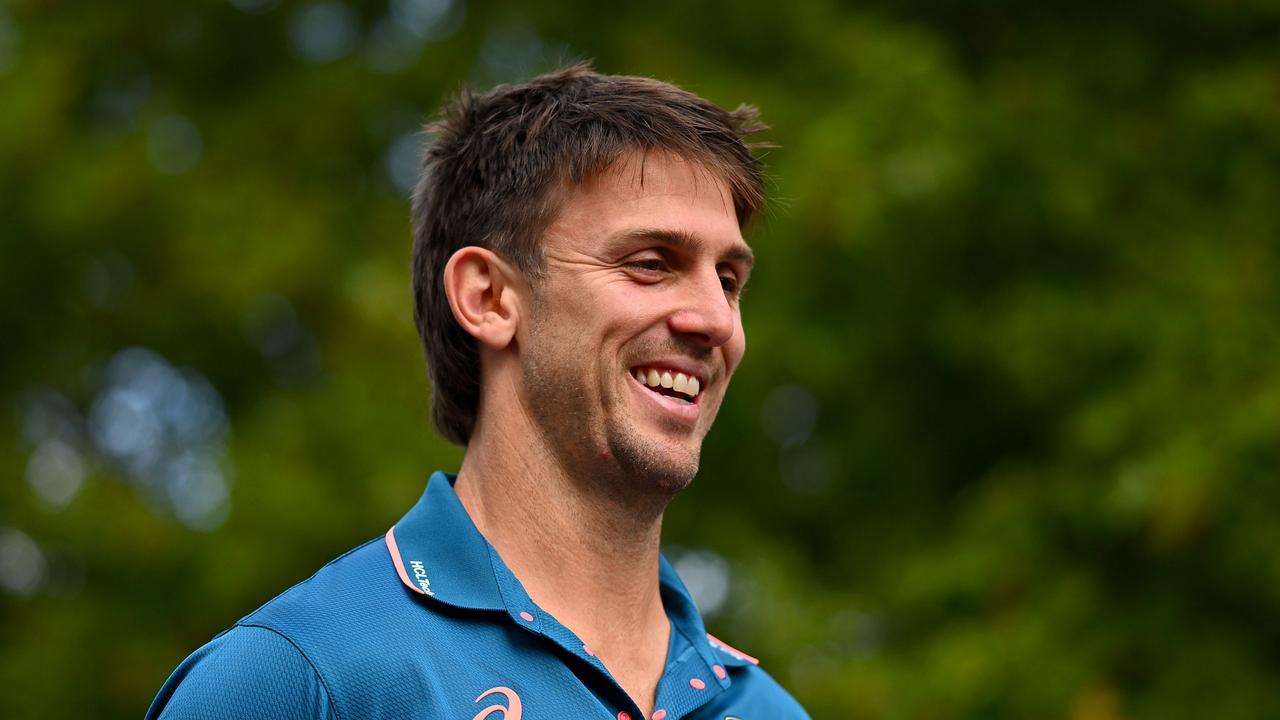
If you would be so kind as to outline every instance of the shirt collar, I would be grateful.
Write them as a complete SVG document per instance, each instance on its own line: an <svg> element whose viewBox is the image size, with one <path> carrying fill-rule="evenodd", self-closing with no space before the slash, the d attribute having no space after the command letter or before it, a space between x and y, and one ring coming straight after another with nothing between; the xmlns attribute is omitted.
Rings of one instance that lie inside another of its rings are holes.
<svg viewBox="0 0 1280 720"><path fill-rule="evenodd" d="M690 594L674 568L664 556L660 556L660 568L659 572L660 588L665 611L675 630L681 633L696 645L702 644L697 640L706 636L706 632L702 618Z"/></svg>
<svg viewBox="0 0 1280 720"><path fill-rule="evenodd" d="M531 601L518 580L475 526L453 489L455 475L437 472L432 474L420 500L386 535L385 539L392 563L403 584L415 593L452 606L477 610L502 611L515 618L531 607ZM659 578L664 607L675 630L684 635L708 664L738 665L755 664L755 659L730 648L706 633L703 621L689 592L673 567L665 557L660 557Z"/></svg>
<svg viewBox="0 0 1280 720"><path fill-rule="evenodd" d="M452 485L455 476L437 472L432 475L420 500L386 535L386 542L394 567L402 582L413 591L447 604L470 609L501 610L506 609L498 584L489 544L477 529L459 500Z"/></svg>

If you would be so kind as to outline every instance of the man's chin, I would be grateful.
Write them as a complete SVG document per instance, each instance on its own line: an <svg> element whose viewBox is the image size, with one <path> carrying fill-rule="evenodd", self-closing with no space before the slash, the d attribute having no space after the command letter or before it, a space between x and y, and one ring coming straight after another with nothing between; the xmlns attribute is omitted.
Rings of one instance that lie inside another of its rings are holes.
<svg viewBox="0 0 1280 720"><path fill-rule="evenodd" d="M622 441L616 434L610 443L615 462L623 475L628 478L627 485L636 491L657 493L663 495L674 495L688 486L698 471L700 448L690 448L668 445L660 448L650 444L644 444L631 438Z"/></svg>

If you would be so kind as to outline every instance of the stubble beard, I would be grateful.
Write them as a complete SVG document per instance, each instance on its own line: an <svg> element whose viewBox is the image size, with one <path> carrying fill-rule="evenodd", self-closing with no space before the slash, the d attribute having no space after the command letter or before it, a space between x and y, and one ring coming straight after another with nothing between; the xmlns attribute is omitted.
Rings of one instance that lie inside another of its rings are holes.
<svg viewBox="0 0 1280 720"><path fill-rule="evenodd" d="M626 404L616 403L619 407L598 407L581 374L570 360L574 353L555 353L551 347L573 347L565 338L554 338L537 326L530 335L540 340L526 345L523 372L530 413L540 437L570 476L615 500L637 508L649 503L657 503L663 507L676 494L688 486L698 471L700 456L700 442L683 458L674 458L660 450L644 438L624 415Z"/></svg>
<svg viewBox="0 0 1280 720"><path fill-rule="evenodd" d="M665 499L669 499L687 487L696 475L699 468L700 456L700 444L691 451L687 457L678 460L664 456L649 444L637 438L635 433L629 432L619 417L610 416L605 419L606 437L610 453L620 473L640 482L631 484L658 494Z"/></svg>

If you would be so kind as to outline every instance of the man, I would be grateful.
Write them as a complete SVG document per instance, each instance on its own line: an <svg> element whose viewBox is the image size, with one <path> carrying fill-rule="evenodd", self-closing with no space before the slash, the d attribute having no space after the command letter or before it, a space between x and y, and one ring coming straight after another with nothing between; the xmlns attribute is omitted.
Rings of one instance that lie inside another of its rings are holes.
<svg viewBox="0 0 1280 720"><path fill-rule="evenodd" d="M761 128L750 107L730 112L668 84L642 78L603 76L577 66L479 96L463 95L435 122L414 202L414 295L433 385L432 414L439 433L467 448L458 476L433 475L421 500L385 537L349 552L221 634L180 666L154 701L148 717L449 718L532 720L543 718L807 718L801 707L746 655L709 636L682 582L659 553L660 526L666 504L696 475L702 443L745 348L738 302L753 260L740 228L762 206L761 170L742 137Z"/></svg>

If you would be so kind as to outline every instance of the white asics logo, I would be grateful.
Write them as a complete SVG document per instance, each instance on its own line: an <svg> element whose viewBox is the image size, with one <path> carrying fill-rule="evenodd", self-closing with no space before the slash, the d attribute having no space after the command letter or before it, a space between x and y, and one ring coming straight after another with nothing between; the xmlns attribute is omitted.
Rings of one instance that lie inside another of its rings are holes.
<svg viewBox="0 0 1280 720"><path fill-rule="evenodd" d="M471 720L493 720L488 717L495 712L501 713L496 720L521 720L522 712L521 702L517 694L509 688L500 686L489 689L476 698L475 703L478 703L486 697L495 694L502 694L508 702L506 707L496 703L482 709Z"/></svg>
<svg viewBox="0 0 1280 720"><path fill-rule="evenodd" d="M430 587L430 582L427 577L423 563L419 561L414 560L409 562L415 578L421 590L428 596L435 596Z"/></svg>

